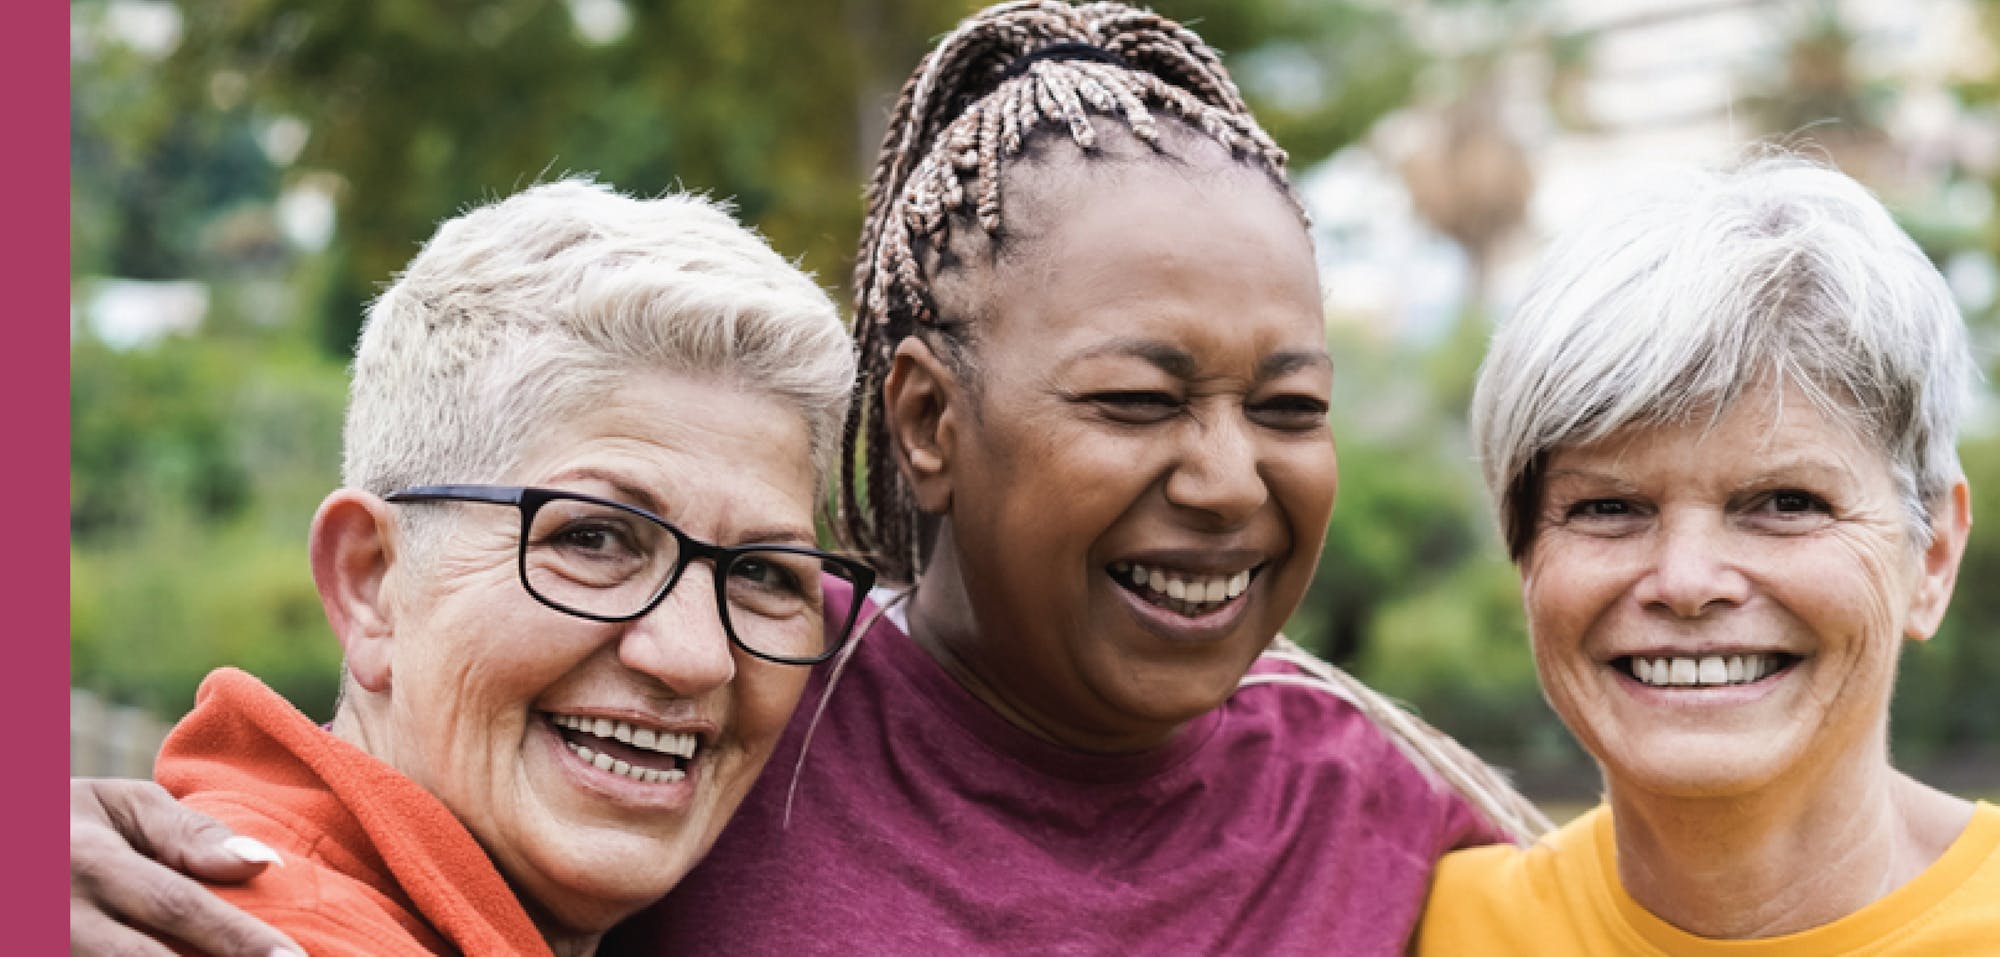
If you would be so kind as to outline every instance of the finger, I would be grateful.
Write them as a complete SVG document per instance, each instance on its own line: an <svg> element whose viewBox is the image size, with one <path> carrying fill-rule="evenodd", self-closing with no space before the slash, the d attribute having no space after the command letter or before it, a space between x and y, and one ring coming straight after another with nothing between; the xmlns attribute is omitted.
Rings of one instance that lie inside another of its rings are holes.
<svg viewBox="0 0 2000 957"><path fill-rule="evenodd" d="M72 900L70 916L70 951L72 955L88 955L92 957L174 957L169 948L137 931L120 924L94 908Z"/></svg>
<svg viewBox="0 0 2000 957"><path fill-rule="evenodd" d="M78 924L78 906L100 906L108 919L119 919L145 932L169 936L215 957L267 957L279 953L305 954L303 949L279 932L227 902L187 876L130 852L122 860L114 858L115 872L96 867L103 854L82 863L72 859L72 925Z"/></svg>
<svg viewBox="0 0 2000 957"><path fill-rule="evenodd" d="M207 816L184 807L160 786L148 781L104 781L95 793L110 825L132 843L134 849L172 868L212 881L235 884L253 877L278 860L276 852L251 838L236 836L226 827Z"/></svg>

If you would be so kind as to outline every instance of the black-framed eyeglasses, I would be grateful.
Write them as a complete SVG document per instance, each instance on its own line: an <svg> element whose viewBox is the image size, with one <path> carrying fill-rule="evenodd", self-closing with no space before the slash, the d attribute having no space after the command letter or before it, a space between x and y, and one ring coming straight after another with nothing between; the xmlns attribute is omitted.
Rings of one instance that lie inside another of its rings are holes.
<svg viewBox="0 0 2000 957"><path fill-rule="evenodd" d="M777 544L725 546L699 541L650 511L595 496L550 488L485 485L430 485L403 489L385 497L390 503L467 502L517 506L521 517L517 563L520 580L530 595L552 609L593 621L622 622L641 618L661 603L693 560L706 559L714 566L715 599L726 634L736 646L756 657L780 663L811 664L826 660L850 638L863 596L873 586L875 572L862 562L809 547ZM824 576L845 582L855 593L840 621L825 619Z"/></svg>

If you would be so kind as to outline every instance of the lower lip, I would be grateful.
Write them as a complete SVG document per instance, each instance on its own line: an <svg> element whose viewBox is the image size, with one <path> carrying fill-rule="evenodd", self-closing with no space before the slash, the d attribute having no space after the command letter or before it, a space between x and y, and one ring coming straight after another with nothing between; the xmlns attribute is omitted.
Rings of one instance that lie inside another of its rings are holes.
<svg viewBox="0 0 2000 957"><path fill-rule="evenodd" d="M1796 659L1781 669L1753 682L1715 686L1654 686L1641 681L1609 663L1604 664L1620 679L1620 686L1636 697L1649 703L1672 707L1698 708L1731 706L1757 701L1775 692L1779 685L1796 672L1805 659Z"/></svg>
<svg viewBox="0 0 2000 957"><path fill-rule="evenodd" d="M545 716L535 722L536 733L545 740L543 745L564 778L582 790L623 806L655 812L682 812L692 806L697 787L702 777L705 763L700 754L687 764L685 777L677 781L641 782L624 775L601 769L577 755Z"/></svg>
<svg viewBox="0 0 2000 957"><path fill-rule="evenodd" d="M1216 609L1191 618L1150 603L1112 578L1110 584L1147 630L1169 641L1185 643L1200 643L1216 641L1232 633L1246 613L1250 598L1257 586L1255 577L1245 591Z"/></svg>

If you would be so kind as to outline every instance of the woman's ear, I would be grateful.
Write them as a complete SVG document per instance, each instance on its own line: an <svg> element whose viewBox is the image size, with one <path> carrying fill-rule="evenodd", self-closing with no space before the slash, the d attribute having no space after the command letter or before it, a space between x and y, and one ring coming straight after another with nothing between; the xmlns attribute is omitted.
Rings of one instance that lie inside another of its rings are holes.
<svg viewBox="0 0 2000 957"><path fill-rule="evenodd" d="M1905 628L1907 637L1926 641L1940 626L1952 595L1963 552L1967 542L1972 521L1968 483L1961 477L1947 493L1933 517L1931 542L1921 555L1920 577Z"/></svg>
<svg viewBox="0 0 2000 957"><path fill-rule="evenodd" d="M327 496L314 516L309 537L309 551L314 580L329 622L343 649L349 672L364 689L379 693L389 690L394 623L384 584L396 555L394 518L386 501L370 493L343 488Z"/></svg>
<svg viewBox="0 0 2000 957"><path fill-rule="evenodd" d="M886 423L897 464L914 495L919 509L927 515L942 515L949 509L952 497L951 466L965 399L956 376L920 336L908 336L898 344L883 386Z"/></svg>

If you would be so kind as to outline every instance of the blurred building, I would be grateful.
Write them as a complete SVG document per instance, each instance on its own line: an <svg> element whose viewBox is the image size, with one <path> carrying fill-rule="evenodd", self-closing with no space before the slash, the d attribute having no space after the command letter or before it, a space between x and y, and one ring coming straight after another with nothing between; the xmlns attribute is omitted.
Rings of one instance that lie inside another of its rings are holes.
<svg viewBox="0 0 2000 957"><path fill-rule="evenodd" d="M1824 156L1874 188L1930 248L1965 246L1947 255L1944 268L1969 313L1990 309L1997 285L1992 260L1976 241L1994 205L1987 183L2000 161L2000 123L1990 108L1964 105L1955 90L2000 76L2000 62L1971 0L1553 0L1539 5L1430 4L1410 8L1411 27L1434 56L1410 105L1382 119L1365 144L1344 151L1300 177L1316 219L1331 316L1398 338L1435 339L1476 306L1481 316L1502 315L1515 299L1544 238L1586 212L1593 197L1647 163L1724 161L1759 142L1776 142Z"/></svg>

